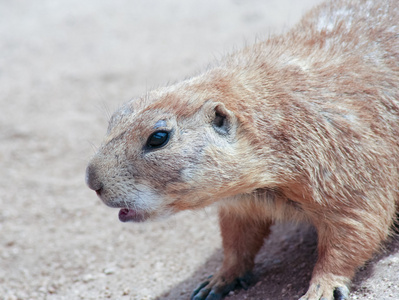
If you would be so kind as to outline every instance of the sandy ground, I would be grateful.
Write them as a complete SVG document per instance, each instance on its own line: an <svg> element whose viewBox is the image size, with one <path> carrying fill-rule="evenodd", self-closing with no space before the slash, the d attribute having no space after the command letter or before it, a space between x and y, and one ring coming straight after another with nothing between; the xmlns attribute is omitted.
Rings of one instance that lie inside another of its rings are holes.
<svg viewBox="0 0 399 300"><path fill-rule="evenodd" d="M0 0L0 294L1 299L187 299L194 287L216 269L222 260L220 240L214 209L183 213L167 221L147 224L124 224L119 222L116 211L105 207L84 184L85 165L105 133L108 115L122 103L154 87L185 78L199 71L215 58L232 49L266 36L271 32L281 32L297 21L304 12L319 0L195 0L189 1L167 0L132 1L124 0L54 0ZM248 290L232 293L228 299L295 299L305 292L315 259L316 236L311 228L288 224L275 226L271 239L266 242L258 257L255 272L259 281ZM355 278L352 299L399 299L399 239L394 239L385 245L385 250L374 258Z"/></svg>

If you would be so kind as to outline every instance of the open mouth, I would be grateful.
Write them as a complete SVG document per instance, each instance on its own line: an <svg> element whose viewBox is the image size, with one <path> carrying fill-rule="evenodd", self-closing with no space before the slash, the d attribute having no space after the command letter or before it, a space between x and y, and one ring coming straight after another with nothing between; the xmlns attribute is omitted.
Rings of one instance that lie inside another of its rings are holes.
<svg viewBox="0 0 399 300"><path fill-rule="evenodd" d="M119 212L119 220L122 222L142 222L146 220L147 218L146 214L142 213L140 213L132 209L125 208L121 208Z"/></svg>

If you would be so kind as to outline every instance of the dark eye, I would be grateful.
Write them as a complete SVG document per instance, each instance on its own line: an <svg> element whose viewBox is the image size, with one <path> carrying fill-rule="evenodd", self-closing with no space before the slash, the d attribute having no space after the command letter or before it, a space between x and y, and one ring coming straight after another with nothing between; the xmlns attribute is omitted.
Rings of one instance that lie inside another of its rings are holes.
<svg viewBox="0 0 399 300"><path fill-rule="evenodd" d="M213 124L215 127L222 128L224 126L225 126L226 117L218 113L215 114L215 120L214 118Z"/></svg>
<svg viewBox="0 0 399 300"><path fill-rule="evenodd" d="M228 122L226 116L218 113L216 113L213 122L213 126L216 131L220 134L225 135L229 133L229 129Z"/></svg>
<svg viewBox="0 0 399 300"><path fill-rule="evenodd" d="M158 148L162 147L167 144L169 139L170 133L166 131L157 131L150 135L147 141L146 146L149 148Z"/></svg>

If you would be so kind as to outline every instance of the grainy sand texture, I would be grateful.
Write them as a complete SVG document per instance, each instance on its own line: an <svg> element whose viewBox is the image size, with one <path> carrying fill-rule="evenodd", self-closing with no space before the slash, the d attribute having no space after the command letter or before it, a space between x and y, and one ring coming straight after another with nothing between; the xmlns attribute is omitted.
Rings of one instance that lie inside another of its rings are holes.
<svg viewBox="0 0 399 300"><path fill-rule="evenodd" d="M166 221L145 224L119 223L118 211L106 207L84 183L85 166L105 133L109 114L125 101L143 94L149 89L184 79L205 69L208 63L232 50L266 37L270 34L283 32L293 25L307 9L321 1L315 0L196 0L189 1L169 0L130 1L126 0L35 0L0 0L0 299L187 299L197 284L217 269L222 259L221 244L215 211L211 208L203 211L182 213ZM248 290L231 293L228 299L296 299L306 291L316 256L316 233L309 227L286 224L274 226L271 239L266 242L257 259L255 271L258 281ZM352 299L399 299L399 241L395 239L386 244L384 250L359 272L354 281Z"/></svg>

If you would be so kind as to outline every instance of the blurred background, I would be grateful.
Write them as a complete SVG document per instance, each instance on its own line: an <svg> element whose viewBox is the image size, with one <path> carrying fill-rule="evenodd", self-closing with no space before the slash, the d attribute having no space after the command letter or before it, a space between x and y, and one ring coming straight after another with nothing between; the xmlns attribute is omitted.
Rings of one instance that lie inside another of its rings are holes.
<svg viewBox="0 0 399 300"><path fill-rule="evenodd" d="M108 117L119 105L156 87L182 80L205 69L209 63L229 52L275 33L282 33L298 21L303 13L321 1L317 0L193 0L189 1L167 0L130 1L126 0L35 0L0 0L0 299L187 299L193 288L219 266L222 257L217 219L213 209L179 214L168 221L144 224L121 224L117 216L118 211L106 207L84 184L85 166L105 133ZM240 291L230 295L232 299L296 299L306 290L315 258L316 237L312 229L291 225L277 226L271 239L262 250L257 263L258 284L247 291ZM361 272L355 284L354 299L396 299L399 292L399 257L394 251L398 244L388 244L388 251Z"/></svg>

